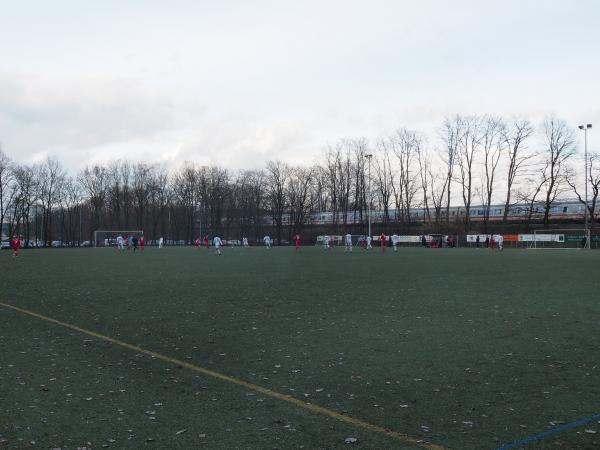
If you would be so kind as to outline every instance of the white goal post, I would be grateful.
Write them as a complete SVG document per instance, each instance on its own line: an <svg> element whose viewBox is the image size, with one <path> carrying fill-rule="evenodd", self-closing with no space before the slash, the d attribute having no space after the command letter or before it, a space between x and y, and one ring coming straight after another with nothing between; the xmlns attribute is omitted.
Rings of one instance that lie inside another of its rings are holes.
<svg viewBox="0 0 600 450"><path fill-rule="evenodd" d="M116 245L116 239L120 234L123 238L127 238L129 236L137 236L135 237L143 236L144 232L143 230L94 230L94 239L93 246L95 247Z"/></svg>

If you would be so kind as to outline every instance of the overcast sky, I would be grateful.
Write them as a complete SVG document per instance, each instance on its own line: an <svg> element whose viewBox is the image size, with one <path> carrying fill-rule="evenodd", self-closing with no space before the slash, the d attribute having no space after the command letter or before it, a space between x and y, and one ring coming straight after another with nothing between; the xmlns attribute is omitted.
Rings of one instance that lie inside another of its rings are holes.
<svg viewBox="0 0 600 450"><path fill-rule="evenodd" d="M600 2L593 0L568 1L497 0L411 1L182 1L23 1L3 2L0 11L0 142L5 153L20 162L34 162L49 155L57 157L72 171L92 163L120 158L176 165L186 160L235 168L262 166L269 158L309 164L317 159L327 144L345 137L365 136L372 140L401 126L419 129L430 135L429 146L437 146L436 130L446 115L457 113L519 114L539 123L552 110L573 125L586 121L599 127L590 134L590 148L600 150L600 97L597 85L600 78Z"/></svg>

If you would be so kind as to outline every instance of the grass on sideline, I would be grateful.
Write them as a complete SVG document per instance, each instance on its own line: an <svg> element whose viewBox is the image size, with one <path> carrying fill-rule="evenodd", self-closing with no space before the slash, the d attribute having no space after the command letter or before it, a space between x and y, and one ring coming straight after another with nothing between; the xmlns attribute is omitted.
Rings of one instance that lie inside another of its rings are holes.
<svg viewBox="0 0 600 450"><path fill-rule="evenodd" d="M23 251L18 260L0 251L1 301L277 391L383 427L453 449L490 449L600 411L600 301L600 252L507 250L501 253L472 249L409 249L346 253L340 247L329 252L306 246L299 255L289 248L226 249L220 258L208 250L189 248L147 248L144 255L120 254L114 249L52 249ZM418 447L311 412L273 398L157 360L5 308L0 308L0 433L12 448L133 448L288 449L351 448L344 439L357 438L354 448L411 449ZM600 448L600 424L595 422L548 437L525 448Z"/></svg>

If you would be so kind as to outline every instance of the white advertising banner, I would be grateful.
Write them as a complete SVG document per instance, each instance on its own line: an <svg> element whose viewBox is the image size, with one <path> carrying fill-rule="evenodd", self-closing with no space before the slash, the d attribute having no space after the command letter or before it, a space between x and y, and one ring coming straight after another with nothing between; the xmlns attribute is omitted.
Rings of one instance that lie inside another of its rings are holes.
<svg viewBox="0 0 600 450"><path fill-rule="evenodd" d="M519 241L522 242L564 242L564 234L519 234Z"/></svg>

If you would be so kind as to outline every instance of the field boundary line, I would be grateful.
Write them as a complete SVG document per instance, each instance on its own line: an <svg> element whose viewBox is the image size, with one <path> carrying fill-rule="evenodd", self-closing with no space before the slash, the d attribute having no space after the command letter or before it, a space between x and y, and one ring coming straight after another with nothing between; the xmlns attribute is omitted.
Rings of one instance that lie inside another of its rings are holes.
<svg viewBox="0 0 600 450"><path fill-rule="evenodd" d="M574 421L557 426L536 434L505 444L497 448L496 450L509 450L518 448L533 442L541 440L553 434L575 428L577 428L590 422L600 418L600 413L590 415L580 418Z"/></svg>
<svg viewBox="0 0 600 450"><path fill-rule="evenodd" d="M303 401L292 396L275 391L256 384L184 361L155 352L99 333L28 310L0 301L0 306L16 311L25 315L33 317L95 338L151 357L165 362L183 367L195 372L203 374L260 393L264 395L293 405L317 414L321 415L373 432L380 434L404 443L414 445L429 450L448 450L447 448L403 433L390 430L355 417L342 414L327 408Z"/></svg>

